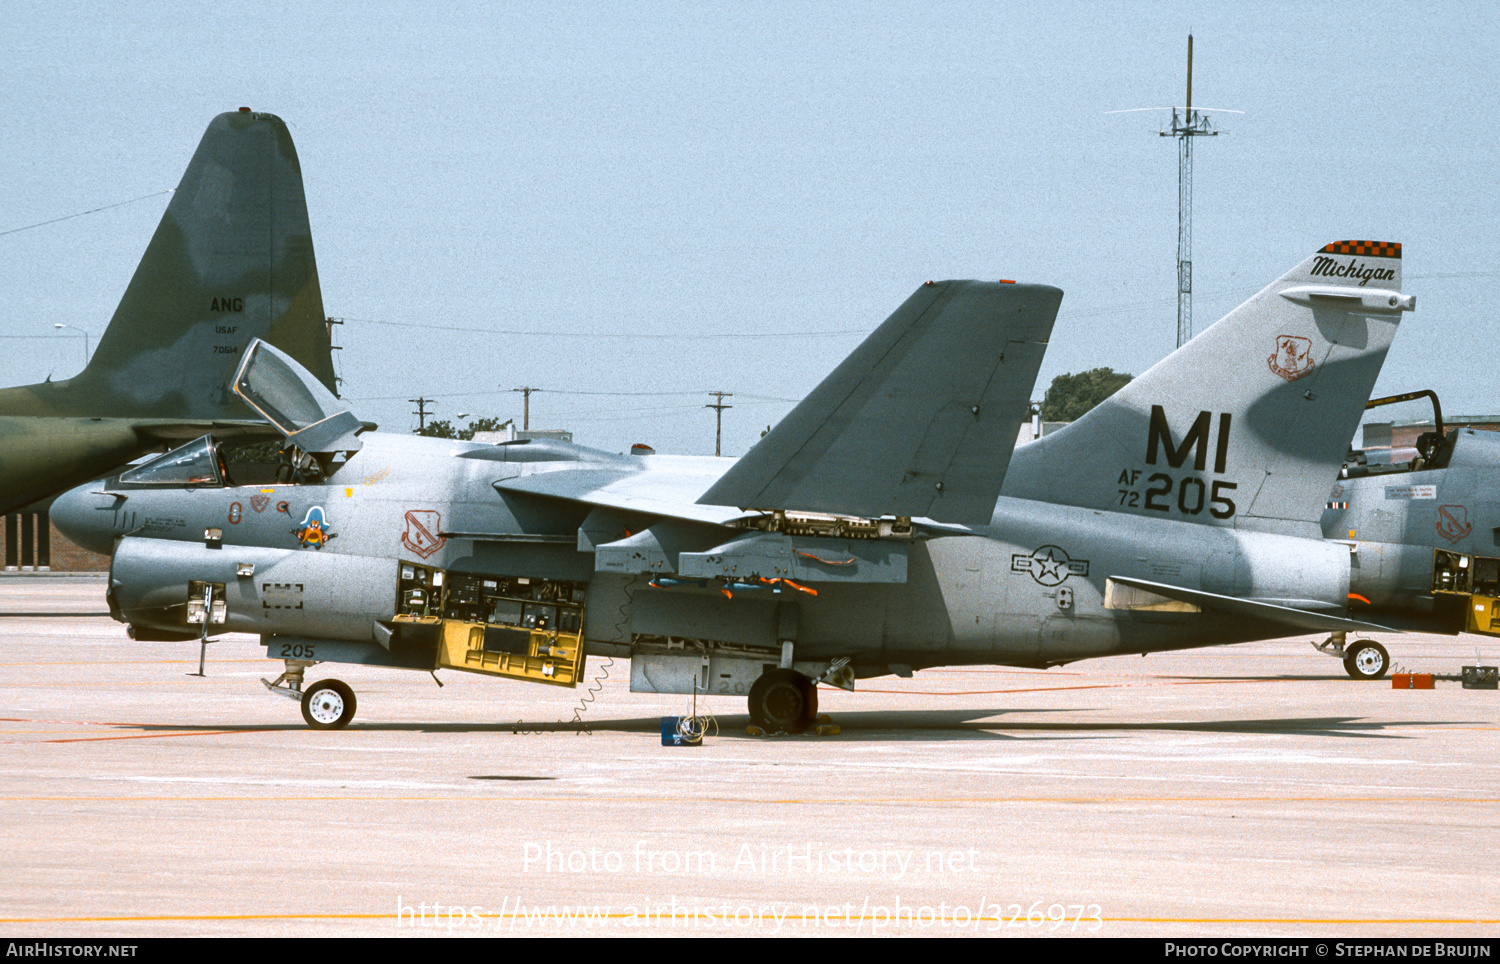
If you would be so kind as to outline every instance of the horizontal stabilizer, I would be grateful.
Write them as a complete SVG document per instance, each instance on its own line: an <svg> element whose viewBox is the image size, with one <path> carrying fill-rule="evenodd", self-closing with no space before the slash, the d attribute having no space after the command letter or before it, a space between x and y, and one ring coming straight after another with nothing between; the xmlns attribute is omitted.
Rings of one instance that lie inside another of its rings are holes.
<svg viewBox="0 0 1500 964"><path fill-rule="evenodd" d="M949 281L925 284L697 501L703 504L770 510L798 510L862 516L912 516L970 524L989 522L1062 297L1058 288L1002 282Z"/></svg>
<svg viewBox="0 0 1500 964"><path fill-rule="evenodd" d="M1400 631L1379 625L1290 607L1276 603L1225 596L1131 577L1110 576L1111 581L1193 605L1205 610L1280 624L1296 629L1333 632L1348 631L1392 633Z"/></svg>

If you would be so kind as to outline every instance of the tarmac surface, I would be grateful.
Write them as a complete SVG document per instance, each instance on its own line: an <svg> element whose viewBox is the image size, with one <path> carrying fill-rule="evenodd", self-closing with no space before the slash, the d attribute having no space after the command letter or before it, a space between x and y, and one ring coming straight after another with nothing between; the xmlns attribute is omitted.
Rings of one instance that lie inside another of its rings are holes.
<svg viewBox="0 0 1500 964"><path fill-rule="evenodd" d="M281 671L250 636L229 635L209 646L206 678L198 678L195 643L132 643L104 611L102 579L0 576L0 854L0 923L8 936L340 935L858 935L1494 937L1500 934L1499 694L1441 681L1429 692L1353 680L1301 638L1156 656L1103 658L1043 672L1000 668L920 671L913 679L864 680L855 694L824 688L819 697L840 735L751 738L742 699L699 699L718 721L701 747L663 748L658 718L689 713L692 698L628 693L628 663L616 659L591 703L577 691L443 672L441 689L425 674L324 664L307 671L308 682L335 676L355 687L359 713L345 731L310 731L295 704L261 687ZM1493 665L1500 641L1477 637L1385 636L1397 666L1452 674L1482 651Z"/></svg>

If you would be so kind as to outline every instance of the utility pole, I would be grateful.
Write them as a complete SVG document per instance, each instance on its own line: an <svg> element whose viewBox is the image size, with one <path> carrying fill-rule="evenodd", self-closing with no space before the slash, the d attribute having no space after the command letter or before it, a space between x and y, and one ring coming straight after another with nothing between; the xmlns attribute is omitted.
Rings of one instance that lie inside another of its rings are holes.
<svg viewBox="0 0 1500 964"><path fill-rule="evenodd" d="M728 393L720 391L711 391L707 393L716 397L717 402L704 407L716 409L716 432L715 457L721 456L722 422L722 411L733 406L724 404L723 397L732 397L732 393Z"/></svg>
<svg viewBox="0 0 1500 964"><path fill-rule="evenodd" d="M419 415L419 429L413 434L421 434L425 427L425 417L428 413L425 407L427 403L432 403L436 399L428 399L424 397L409 399L408 401L418 405L418 409L412 413Z"/></svg>
<svg viewBox="0 0 1500 964"><path fill-rule="evenodd" d="M523 430L529 430L529 395L534 392L542 389L531 387L512 388L511 391L523 393Z"/></svg>
<svg viewBox="0 0 1500 964"><path fill-rule="evenodd" d="M1186 105L1183 109L1172 108L1172 120L1170 130L1160 132L1160 136L1178 138L1179 172L1179 234L1177 264L1178 296L1177 346L1180 347L1192 338L1192 234L1191 230L1192 210L1192 140L1199 136L1217 136L1218 132L1211 128L1209 117L1192 109L1192 71L1193 39L1188 36Z"/></svg>

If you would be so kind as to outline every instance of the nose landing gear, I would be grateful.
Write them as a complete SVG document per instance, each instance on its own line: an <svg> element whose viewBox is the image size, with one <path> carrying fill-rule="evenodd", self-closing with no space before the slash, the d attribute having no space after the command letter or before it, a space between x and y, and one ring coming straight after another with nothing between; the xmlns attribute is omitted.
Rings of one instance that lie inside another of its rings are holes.
<svg viewBox="0 0 1500 964"><path fill-rule="evenodd" d="M287 659L285 663L286 669L275 681L265 679L261 680L270 692L299 702L304 719L313 729L338 729L347 725L354 716L357 702L352 688L338 679L321 680L303 691L303 672L315 663L309 660Z"/></svg>
<svg viewBox="0 0 1500 964"><path fill-rule="evenodd" d="M309 726L315 729L338 729L347 725L353 717L356 709L356 699L353 691L347 684L335 679L327 679L314 684L303 695L301 701L302 714Z"/></svg>
<svg viewBox="0 0 1500 964"><path fill-rule="evenodd" d="M1363 640L1346 647L1344 658L1344 668L1352 678L1362 680L1376 680L1385 676L1390 664L1389 655L1383 646L1373 641Z"/></svg>

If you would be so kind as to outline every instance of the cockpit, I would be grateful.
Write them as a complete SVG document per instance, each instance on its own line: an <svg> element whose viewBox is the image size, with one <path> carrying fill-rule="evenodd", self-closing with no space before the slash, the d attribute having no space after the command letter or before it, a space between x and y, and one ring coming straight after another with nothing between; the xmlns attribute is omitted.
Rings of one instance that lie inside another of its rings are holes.
<svg viewBox="0 0 1500 964"><path fill-rule="evenodd" d="M222 440L210 433L126 470L111 484L122 489L169 488L219 488L243 485L290 484L321 484L347 460L348 452L306 453L284 442L257 441L243 442L237 438ZM237 466L233 474L230 470L230 464Z"/></svg>
<svg viewBox="0 0 1500 964"><path fill-rule="evenodd" d="M223 487L232 485L227 466L216 439L211 435L206 435L122 473L117 482L121 488L149 488L195 486L206 487Z"/></svg>
<svg viewBox="0 0 1500 964"><path fill-rule="evenodd" d="M277 484L321 484L363 446L358 434L372 427L356 418L343 403L289 356L257 338L249 345L232 383L232 390L284 437L280 443L263 443L274 447L275 457L266 452L259 461L267 461ZM225 487L237 484L230 476L224 443L210 433L119 475L118 484L123 488L182 487ZM244 479L245 483L259 483L262 479ZM228 447L236 447L238 441L231 439Z"/></svg>
<svg viewBox="0 0 1500 964"><path fill-rule="evenodd" d="M1340 473L1340 479L1404 473L1445 468L1452 457L1457 437L1455 432L1445 432L1440 402L1435 392L1426 390L1370 400L1365 406L1366 410L1423 399L1430 399L1433 414L1431 420L1422 420L1432 428L1404 439L1397 439L1392 431L1392 423L1380 423L1384 431L1384 438L1372 439L1373 425L1365 425L1364 448L1350 449Z"/></svg>

